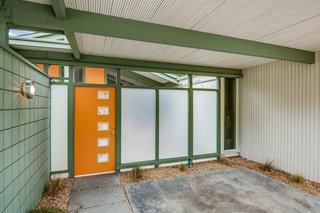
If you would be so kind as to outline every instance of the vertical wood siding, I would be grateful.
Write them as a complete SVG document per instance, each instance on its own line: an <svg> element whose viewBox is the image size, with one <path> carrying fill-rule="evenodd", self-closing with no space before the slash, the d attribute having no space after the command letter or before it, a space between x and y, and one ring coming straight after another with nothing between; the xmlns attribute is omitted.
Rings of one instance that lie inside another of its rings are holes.
<svg viewBox="0 0 320 213"><path fill-rule="evenodd" d="M240 80L240 111L239 132L241 152L241 156L259 162L274 161L274 165L279 168L294 174L300 174L311 180L320 181L320 52L316 52L316 63L311 65L284 61L277 61L243 70L244 78Z"/></svg>

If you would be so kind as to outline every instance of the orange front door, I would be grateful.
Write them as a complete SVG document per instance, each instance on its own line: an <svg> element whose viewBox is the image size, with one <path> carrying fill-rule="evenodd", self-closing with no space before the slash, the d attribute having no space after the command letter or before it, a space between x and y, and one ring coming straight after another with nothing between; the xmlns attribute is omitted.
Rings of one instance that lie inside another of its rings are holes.
<svg viewBox="0 0 320 213"><path fill-rule="evenodd" d="M92 174L115 171L115 89L108 87L75 87L75 104L74 145L74 171L76 176L81 175Z"/></svg>

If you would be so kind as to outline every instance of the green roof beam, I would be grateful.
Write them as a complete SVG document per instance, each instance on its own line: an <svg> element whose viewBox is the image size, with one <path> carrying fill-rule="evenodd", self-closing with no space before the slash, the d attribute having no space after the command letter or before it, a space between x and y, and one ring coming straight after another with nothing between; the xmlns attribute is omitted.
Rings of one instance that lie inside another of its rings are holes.
<svg viewBox="0 0 320 213"><path fill-rule="evenodd" d="M70 46L74 57L76 59L80 59L80 52L78 48L77 42L75 37L74 32L68 31L64 31Z"/></svg>
<svg viewBox="0 0 320 213"><path fill-rule="evenodd" d="M51 0L52 6L56 17L60 19L66 19L67 15L66 17L66 9L65 5L64 0Z"/></svg>
<svg viewBox="0 0 320 213"><path fill-rule="evenodd" d="M188 74L209 75L221 76L230 77L242 77L242 69L237 69L214 67L201 66L180 64L149 61L108 57L97 56L81 55L81 58L79 60L75 60L72 54L67 53L55 52L42 51L24 50L16 50L16 51L23 56L31 61L35 63L51 63L67 65L72 65L85 66L87 65L99 67L106 67L123 69L139 71L156 72L167 73Z"/></svg>
<svg viewBox="0 0 320 213"><path fill-rule="evenodd" d="M63 20L67 18L65 5L64 0L51 0L52 5L56 18L61 19ZM79 50L75 37L74 32L67 29L63 29L64 33L66 36L71 48L73 54L75 58L76 59L80 59L80 54Z"/></svg>
<svg viewBox="0 0 320 213"><path fill-rule="evenodd" d="M62 20L52 16L51 6L16 0L12 0L5 3L7 6L12 8L12 22L19 26L36 27L64 31L78 32L134 40L161 44L178 46L237 54L284 60L313 64L315 60L315 53L313 52L276 45L242 39L215 34L213 34L151 23L133 20L76 10L66 8L68 19Z"/></svg>

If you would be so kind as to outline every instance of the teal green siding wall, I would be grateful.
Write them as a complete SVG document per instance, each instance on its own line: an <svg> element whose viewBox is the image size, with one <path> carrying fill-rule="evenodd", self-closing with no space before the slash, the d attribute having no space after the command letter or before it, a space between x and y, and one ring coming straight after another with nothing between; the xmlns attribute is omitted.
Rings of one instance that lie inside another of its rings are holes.
<svg viewBox="0 0 320 213"><path fill-rule="evenodd" d="M37 202L41 197L45 184L49 177L49 147L50 141L49 137L50 93L49 80L47 76L41 73L27 61L22 58L12 51L6 48L0 47L0 212L27 212L34 208ZM20 86L25 79L35 80L36 94L34 98L29 100L19 93Z"/></svg>

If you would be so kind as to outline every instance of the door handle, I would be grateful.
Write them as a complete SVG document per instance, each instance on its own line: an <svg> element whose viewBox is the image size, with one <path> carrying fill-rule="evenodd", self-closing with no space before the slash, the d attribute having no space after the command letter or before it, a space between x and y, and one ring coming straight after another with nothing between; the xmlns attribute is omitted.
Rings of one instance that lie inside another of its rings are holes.
<svg viewBox="0 0 320 213"><path fill-rule="evenodd" d="M116 135L114 131L113 132L112 130L111 135L115 136Z"/></svg>

